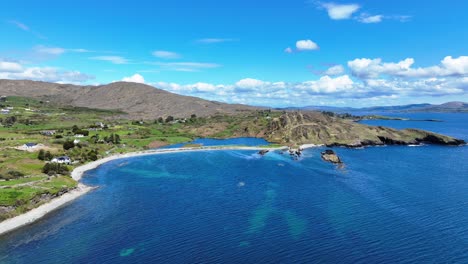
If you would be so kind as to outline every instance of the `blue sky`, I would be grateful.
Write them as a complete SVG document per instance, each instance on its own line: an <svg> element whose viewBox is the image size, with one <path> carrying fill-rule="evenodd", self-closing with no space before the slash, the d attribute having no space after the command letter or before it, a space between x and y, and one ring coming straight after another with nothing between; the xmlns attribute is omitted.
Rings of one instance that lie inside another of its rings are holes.
<svg viewBox="0 0 468 264"><path fill-rule="evenodd" d="M341 1L212 1L208 0L194 1L179 0L169 1L85 1L73 2L67 1L10 1L0 4L0 78L13 79L27 79L80 84L103 84L121 80L141 82L173 92L226 102L276 106L324 105L343 106L360 106L417 103L423 102L438 103L455 100L468 101L468 2L459 0L433 1L377 1L373 0Z"/></svg>

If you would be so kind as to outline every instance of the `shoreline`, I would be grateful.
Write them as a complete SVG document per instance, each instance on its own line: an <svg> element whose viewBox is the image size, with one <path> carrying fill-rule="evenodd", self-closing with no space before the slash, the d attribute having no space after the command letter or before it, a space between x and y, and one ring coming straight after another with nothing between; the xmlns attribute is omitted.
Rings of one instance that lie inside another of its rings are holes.
<svg viewBox="0 0 468 264"><path fill-rule="evenodd" d="M95 187L85 185L79 182L83 176L87 171L95 169L104 164L111 161L126 158L163 154L189 152L207 151L226 150L253 150L257 151L262 150L267 150L271 151L288 149L288 146L274 148L262 147L220 146L214 146L212 147L178 148L168 149L156 149L112 155L77 167L71 172L71 177L78 182L77 188L54 199L40 206L22 214L5 220L0 223L0 236L33 223L42 218L51 212L60 208L93 190ZM320 147L320 145L307 144L300 147L304 149L315 147Z"/></svg>
<svg viewBox="0 0 468 264"><path fill-rule="evenodd" d="M1 222L0 223L0 236L32 223L42 218L51 212L66 205L94 189L93 187L87 186L83 184L79 183L77 187L71 191L64 194L59 197L57 197L42 205L15 217L7 219Z"/></svg>

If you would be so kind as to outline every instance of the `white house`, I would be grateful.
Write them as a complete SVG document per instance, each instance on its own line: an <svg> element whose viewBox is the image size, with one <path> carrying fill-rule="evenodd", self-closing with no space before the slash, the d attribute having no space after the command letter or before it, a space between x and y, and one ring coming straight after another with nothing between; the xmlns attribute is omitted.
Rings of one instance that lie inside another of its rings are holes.
<svg viewBox="0 0 468 264"><path fill-rule="evenodd" d="M1 114L9 114L10 112L10 110L8 109L1 109Z"/></svg>
<svg viewBox="0 0 468 264"><path fill-rule="evenodd" d="M77 138L82 138L85 136L82 134L75 134L74 137Z"/></svg>
<svg viewBox="0 0 468 264"><path fill-rule="evenodd" d="M38 144L36 143L27 143L23 145L22 148L26 150L30 150L34 149L38 147Z"/></svg>
<svg viewBox="0 0 468 264"><path fill-rule="evenodd" d="M80 143L80 140L78 139L76 139L72 142L76 145Z"/></svg>
<svg viewBox="0 0 468 264"><path fill-rule="evenodd" d="M60 156L62 157L57 157L52 159L51 161L52 163L67 164L71 164L71 160L70 157L66 156Z"/></svg>

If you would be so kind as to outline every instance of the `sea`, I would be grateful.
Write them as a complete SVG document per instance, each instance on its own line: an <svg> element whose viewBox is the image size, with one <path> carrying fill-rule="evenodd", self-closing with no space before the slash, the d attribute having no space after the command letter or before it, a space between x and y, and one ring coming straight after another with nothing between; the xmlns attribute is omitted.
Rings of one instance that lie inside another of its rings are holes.
<svg viewBox="0 0 468 264"><path fill-rule="evenodd" d="M324 147L307 149L299 160L295 160L285 153L272 152L260 157L257 151L231 150L175 153L114 160L86 173L82 182L98 188L37 222L0 237L0 263L468 263L468 146L454 147L425 145L421 146L389 146L358 149L333 148L346 164L339 166L321 161L320 154ZM457 137L468 141L468 114L425 113L417 114L398 114L394 116L422 119L437 119L444 122L373 120L362 123L399 128L420 128ZM269 144L261 139L244 138L224 141L198 139L196 143L211 145L264 145Z"/></svg>

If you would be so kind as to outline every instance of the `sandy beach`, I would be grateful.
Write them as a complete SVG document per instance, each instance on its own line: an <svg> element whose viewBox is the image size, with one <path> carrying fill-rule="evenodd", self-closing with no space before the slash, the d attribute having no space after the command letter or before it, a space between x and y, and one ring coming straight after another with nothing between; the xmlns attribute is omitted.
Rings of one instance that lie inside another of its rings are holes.
<svg viewBox="0 0 468 264"><path fill-rule="evenodd" d="M92 187L79 183L76 189L59 197L54 199L47 203L18 216L6 220L0 223L0 235L4 234L13 230L32 223L37 220L43 217L49 213L61 207L94 189ZM267 150L271 151L288 149L288 147L267 148L263 147L252 147L230 146L215 146L213 147L181 148L167 149L158 149L136 152L121 154L117 154L100 159L96 161L85 164L76 168L72 171L71 176L75 181L80 181L85 172L96 168L103 164L114 160L141 156L174 153L204 151L229 150ZM301 146L302 149L317 147L320 147L317 145L309 144Z"/></svg>

